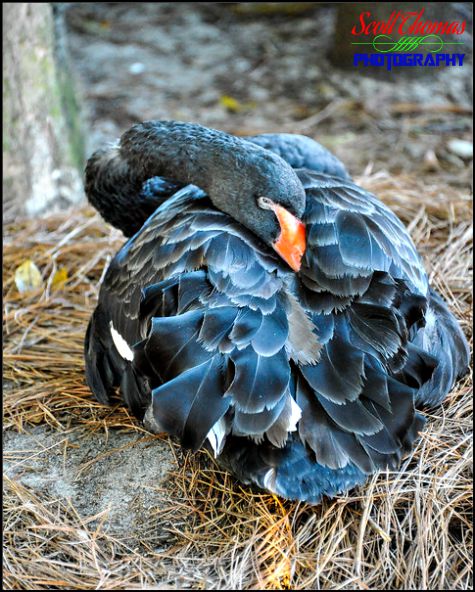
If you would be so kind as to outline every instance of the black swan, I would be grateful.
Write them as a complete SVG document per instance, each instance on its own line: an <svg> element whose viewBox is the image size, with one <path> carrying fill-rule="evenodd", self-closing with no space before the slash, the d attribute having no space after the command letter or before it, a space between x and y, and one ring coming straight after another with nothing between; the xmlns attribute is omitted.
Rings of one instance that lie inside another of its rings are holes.
<svg viewBox="0 0 475 592"><path fill-rule="evenodd" d="M117 386L127 407L153 432L168 432L194 451L205 445L213 450L218 462L244 483L251 483L287 498L318 503L323 495L334 496L364 482L368 475L382 468L395 469L411 448L425 422L417 407L438 405L468 367L468 346L459 325L440 296L430 288L423 264L403 224L378 199L353 183L341 162L313 140L300 136L274 134L241 138L194 124L153 120L131 127L116 144L95 152L86 167L86 194L105 219L133 237L119 250L107 270L85 339L86 378L98 401L108 403Z"/></svg>

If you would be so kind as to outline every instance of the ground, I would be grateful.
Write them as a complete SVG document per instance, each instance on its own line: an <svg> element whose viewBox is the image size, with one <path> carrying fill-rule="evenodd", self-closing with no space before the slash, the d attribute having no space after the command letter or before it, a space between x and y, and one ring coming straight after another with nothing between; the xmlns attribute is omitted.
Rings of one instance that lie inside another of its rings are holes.
<svg viewBox="0 0 475 592"><path fill-rule="evenodd" d="M5 588L10 589L309 589L466 589L471 587L471 424L470 377L462 381L440 409L427 411L428 426L414 452L398 473L381 474L363 487L313 508L244 488L218 469L206 454L190 455L166 437L149 435L118 405L108 409L94 402L85 384L82 351L85 327L96 300L103 269L123 241L120 233L107 227L90 208L13 224L5 229L4 264L4 373L5 377L4 468ZM153 118L191 120L239 134L282 131L304 133L318 139L343 160L357 181L380 197L405 221L422 255L434 286L444 294L469 337L471 329L471 158L467 150L471 140L471 69L453 68L413 79L396 72L391 80L362 76L359 72L337 69L326 60L336 8L309 3L300 13L284 7L277 14L242 13L237 5L213 3L75 3L66 12L73 68L77 71L90 127L89 150L116 137L134 122ZM15 268L27 260L35 261L44 280L35 293L19 294L14 281ZM68 275L64 284L53 281L62 266Z"/></svg>

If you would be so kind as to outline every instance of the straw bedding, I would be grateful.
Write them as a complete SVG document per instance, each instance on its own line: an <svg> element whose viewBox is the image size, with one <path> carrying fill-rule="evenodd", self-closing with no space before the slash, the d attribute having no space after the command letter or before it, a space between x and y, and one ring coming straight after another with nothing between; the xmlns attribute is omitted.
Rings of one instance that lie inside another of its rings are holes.
<svg viewBox="0 0 475 592"><path fill-rule="evenodd" d="M188 454L164 436L148 435L119 404L109 409L95 402L85 383L82 349L86 325L95 303L104 268L123 241L120 233L107 227L91 209L83 209L42 219L16 222L4 230L4 415L6 472L4 479L4 586L8 589L418 589L471 589L472 517L471 377L464 378L439 409L427 411L429 421L414 453L404 461L400 471L383 473L349 495L311 507L241 487L228 475L219 471L207 453ZM443 293L470 337L471 324L471 201L466 192L441 183L435 176L432 181L382 173L365 175L356 180L389 204L406 223L425 260L432 284ZM35 292L20 295L13 280L16 268L31 259L42 272L43 286ZM95 501L106 494L95 490L94 475L102 479L107 472L109 490L119 492L108 511ZM56 488L39 486L49 465L38 457L57 462L50 477ZM76 474L71 491L80 483L80 494L70 495L63 478L66 469ZM134 498L124 503L125 480L134 478ZM64 266L68 274L64 286L54 282L55 272ZM153 472L166 465L166 477L155 481ZM104 449L104 441L115 436L115 448Z"/></svg>

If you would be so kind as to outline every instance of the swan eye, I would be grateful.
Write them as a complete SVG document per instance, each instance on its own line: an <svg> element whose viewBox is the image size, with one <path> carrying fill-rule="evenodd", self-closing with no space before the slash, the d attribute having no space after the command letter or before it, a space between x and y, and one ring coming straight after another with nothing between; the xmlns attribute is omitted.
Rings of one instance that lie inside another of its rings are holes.
<svg viewBox="0 0 475 592"><path fill-rule="evenodd" d="M273 210L275 206L274 202L269 198L264 196L260 196L259 198L258 196L257 202L258 206L262 209L269 210Z"/></svg>

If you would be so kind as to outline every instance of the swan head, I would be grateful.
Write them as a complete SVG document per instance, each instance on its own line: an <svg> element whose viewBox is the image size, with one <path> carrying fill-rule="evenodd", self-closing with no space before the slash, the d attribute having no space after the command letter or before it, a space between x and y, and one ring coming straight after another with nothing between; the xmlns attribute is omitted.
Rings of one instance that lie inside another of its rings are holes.
<svg viewBox="0 0 475 592"><path fill-rule="evenodd" d="M244 139L193 123L170 121L148 121L133 126L122 135L119 143L97 152L89 160L86 171L86 192L90 201L106 219L118 227L127 230L143 223L145 211L142 203L137 203L136 197L145 181L156 176L172 179L182 185L193 184L206 192L215 206L246 227L278 254L294 271L298 271L305 248L305 227L302 221L306 205L306 195L302 184L293 168L277 154ZM153 212L156 206L154 200L144 200L146 206L149 201Z"/></svg>
<svg viewBox="0 0 475 592"><path fill-rule="evenodd" d="M209 197L217 207L231 216L250 230L268 245L272 247L285 262L296 272L300 270L301 260L306 248L305 226L302 220L306 206L306 195L302 184L295 172L283 159L276 155L258 148L247 153L244 162L236 164L234 171L230 170L227 175L216 175L209 189Z"/></svg>

